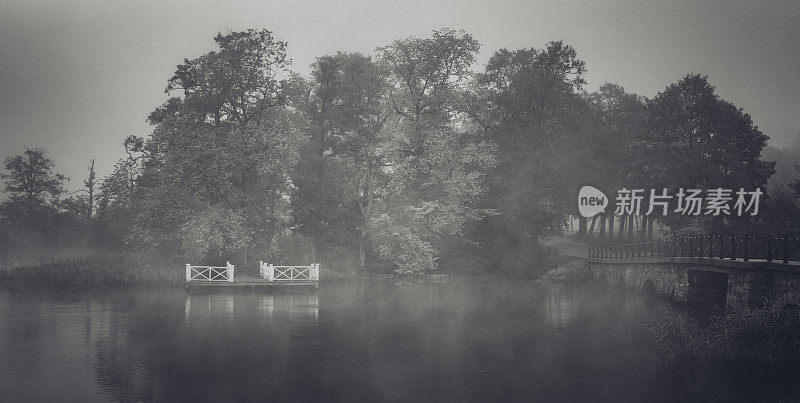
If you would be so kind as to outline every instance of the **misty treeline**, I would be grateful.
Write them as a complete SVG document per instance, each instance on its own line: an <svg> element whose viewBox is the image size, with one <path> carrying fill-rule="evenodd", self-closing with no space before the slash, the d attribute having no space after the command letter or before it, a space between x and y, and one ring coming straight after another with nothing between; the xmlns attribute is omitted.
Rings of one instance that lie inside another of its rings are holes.
<svg viewBox="0 0 800 403"><path fill-rule="evenodd" d="M768 139L741 109L718 97L704 75L687 75L650 99L626 92L620 85L604 84L595 93L585 90L586 67L572 47L558 40L539 48L495 51L482 71L472 71L481 44L466 32L442 28L426 38L409 37L378 47L371 55L344 51L318 57L307 76L290 72L287 45L265 29L217 34L215 50L180 63L166 85L167 100L147 117L153 132L146 138L131 136L124 141L125 156L107 177L96 179L92 163L83 191L66 195L63 180L44 151L35 149L5 160L6 201L2 204L2 242L6 253L33 245L48 248L80 247L171 256L198 263L231 261L248 268L260 260L286 264L321 262L324 266L351 271L500 270L514 272L529 271L544 254L542 238L562 233L577 210L577 189L588 183L613 195L615 188L763 188L775 169L759 156ZM796 230L799 221L797 186L769 190L759 217L657 217L673 231ZM648 236L648 217L602 216L580 223L579 236L623 238Z"/></svg>

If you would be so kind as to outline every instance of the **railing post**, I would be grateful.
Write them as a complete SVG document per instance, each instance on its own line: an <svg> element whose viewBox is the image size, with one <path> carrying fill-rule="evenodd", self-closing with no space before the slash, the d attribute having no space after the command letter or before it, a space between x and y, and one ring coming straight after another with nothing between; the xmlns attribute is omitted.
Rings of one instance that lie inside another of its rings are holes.
<svg viewBox="0 0 800 403"><path fill-rule="evenodd" d="M314 279L315 281L319 281L319 274L320 264L315 264L314 273Z"/></svg>
<svg viewBox="0 0 800 403"><path fill-rule="evenodd" d="M186 264L185 267L185 277L187 282L191 280L191 266L190 264Z"/></svg>
<svg viewBox="0 0 800 403"><path fill-rule="evenodd" d="M744 238L743 258L743 261L749 261L748 248L748 243L749 237L747 233L745 233Z"/></svg>
<svg viewBox="0 0 800 403"><path fill-rule="evenodd" d="M234 264L233 266L230 262L226 262L226 269L227 274L228 282L233 282L234 280Z"/></svg>
<svg viewBox="0 0 800 403"><path fill-rule="evenodd" d="M784 258L783 259L783 263L788 263L789 258L788 243L788 238L785 234L783 237L783 254Z"/></svg>
<svg viewBox="0 0 800 403"><path fill-rule="evenodd" d="M770 262L772 261L772 236L773 235L769 234L767 240L767 254L766 259L769 263Z"/></svg>
<svg viewBox="0 0 800 403"><path fill-rule="evenodd" d="M269 281L274 281L274 265L270 264L267 267Z"/></svg>
<svg viewBox="0 0 800 403"><path fill-rule="evenodd" d="M709 258L713 258L713 244L714 238L713 234L709 234L708 241L708 256Z"/></svg>
<svg viewBox="0 0 800 403"><path fill-rule="evenodd" d="M736 252L735 248L736 244L736 239L735 235L732 234L731 237L731 255L730 259L732 260L736 260Z"/></svg>

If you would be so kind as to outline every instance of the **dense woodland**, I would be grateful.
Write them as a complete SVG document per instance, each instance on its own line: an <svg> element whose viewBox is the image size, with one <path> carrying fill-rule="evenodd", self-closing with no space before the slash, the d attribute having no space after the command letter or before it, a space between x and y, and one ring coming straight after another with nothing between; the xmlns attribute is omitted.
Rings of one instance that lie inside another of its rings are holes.
<svg viewBox="0 0 800 403"><path fill-rule="evenodd" d="M0 212L0 251L7 259L22 250L88 250L175 257L194 262L232 262L249 268L260 260L285 263L319 262L328 267L350 272L491 271L526 273L546 254L542 239L562 233L577 212L576 191L587 183L612 193L619 188L760 188L766 192L758 217L659 215L660 222L674 234L721 232L795 232L800 225L799 186L792 173L784 185L767 187L775 166L760 156L768 140L742 109L718 97L705 75L688 74L649 99L628 92L617 84L603 84L596 93L585 90L586 65L572 47L558 40L539 48L496 51L481 71L473 70L481 43L463 31L441 29L426 37L408 37L377 47L371 55L344 51L318 57L308 76L291 73L286 44L265 29L217 34L215 50L180 63L166 84L166 101L146 117L153 130L147 137L129 136L123 143L125 157L103 178L97 176L91 161L82 192L66 193L64 180L45 150L32 149L4 160L5 197ZM624 238L653 236L650 217L614 217L610 214L580 221L578 237Z"/></svg>

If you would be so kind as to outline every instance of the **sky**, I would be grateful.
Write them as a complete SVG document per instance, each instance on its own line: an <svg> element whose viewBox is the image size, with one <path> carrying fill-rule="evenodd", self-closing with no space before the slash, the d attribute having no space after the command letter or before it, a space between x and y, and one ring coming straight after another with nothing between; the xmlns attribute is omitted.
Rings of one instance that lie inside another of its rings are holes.
<svg viewBox="0 0 800 403"><path fill-rule="evenodd" d="M122 142L127 135L147 136L151 129L145 121L148 114L168 98L163 89L175 68L184 58L195 58L213 49L212 37L219 31L267 28L287 43L293 71L307 74L316 57L341 50L371 53L377 47L411 35L427 36L435 29L446 27L466 30L483 44L475 70L481 70L493 52L499 49L540 48L551 40L563 40L574 47L586 65L589 92L606 82L618 83L628 90L650 98L688 73L706 74L720 96L745 110L776 147L800 147L800 79L796 76L800 59L800 1L627 1L602 0L543 2L525 1L350 0L346 1L162 1L0 0L0 159L36 146L47 149L58 170L71 178L68 189L78 190L93 157L99 177L107 175L124 152Z"/></svg>

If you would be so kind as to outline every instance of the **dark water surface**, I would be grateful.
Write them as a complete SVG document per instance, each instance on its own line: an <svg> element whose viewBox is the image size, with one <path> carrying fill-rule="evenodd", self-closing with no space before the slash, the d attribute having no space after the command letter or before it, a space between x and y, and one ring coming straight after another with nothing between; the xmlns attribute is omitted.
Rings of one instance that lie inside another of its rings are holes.
<svg viewBox="0 0 800 403"><path fill-rule="evenodd" d="M603 288L575 288L507 282L435 284L401 284L366 282L324 285L314 294L235 294L187 295L183 290L29 291L0 290L0 401L229 401L233 400L292 401L702 401L762 400L791 396L794 387L770 374L720 371L664 371L656 354L647 347L633 347L627 334L648 315L671 308L660 302L646 303L638 294Z"/></svg>

